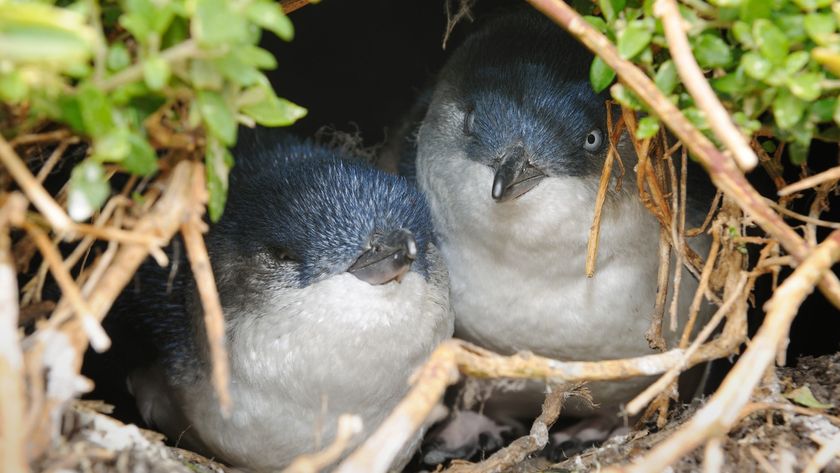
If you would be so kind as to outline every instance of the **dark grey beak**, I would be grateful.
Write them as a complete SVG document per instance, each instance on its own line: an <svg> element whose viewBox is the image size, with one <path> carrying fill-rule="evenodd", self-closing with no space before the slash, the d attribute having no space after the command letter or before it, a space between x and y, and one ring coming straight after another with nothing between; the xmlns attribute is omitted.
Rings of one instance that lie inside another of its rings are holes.
<svg viewBox="0 0 840 473"><path fill-rule="evenodd" d="M505 202L520 197L537 186L546 175L539 169L530 163L525 149L520 145L516 145L505 152L495 170L491 196L498 203Z"/></svg>
<svg viewBox="0 0 840 473"><path fill-rule="evenodd" d="M370 243L370 248L361 255L347 271L361 280L373 285L384 284L394 280L398 282L409 269L417 254L417 244L411 232L407 230L402 229L383 235L376 235Z"/></svg>

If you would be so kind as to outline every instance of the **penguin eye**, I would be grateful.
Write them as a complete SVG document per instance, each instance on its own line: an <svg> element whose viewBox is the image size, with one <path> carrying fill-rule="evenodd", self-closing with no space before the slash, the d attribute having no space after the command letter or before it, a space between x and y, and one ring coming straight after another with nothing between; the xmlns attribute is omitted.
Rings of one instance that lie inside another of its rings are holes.
<svg viewBox="0 0 840 473"><path fill-rule="evenodd" d="M470 136L473 134L474 124L474 108L470 107L467 111L464 117L463 129L464 135Z"/></svg>
<svg viewBox="0 0 840 473"><path fill-rule="evenodd" d="M600 129L594 128L596 129L591 130L586 137L584 145L584 150L591 152L595 152L601 149L604 140L603 138L603 134Z"/></svg>

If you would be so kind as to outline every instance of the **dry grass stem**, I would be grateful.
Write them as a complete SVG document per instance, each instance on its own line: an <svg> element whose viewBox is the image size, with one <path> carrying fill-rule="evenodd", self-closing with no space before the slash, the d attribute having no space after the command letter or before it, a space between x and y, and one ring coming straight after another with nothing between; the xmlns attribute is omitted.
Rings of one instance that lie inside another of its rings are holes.
<svg viewBox="0 0 840 473"><path fill-rule="evenodd" d="M34 177L21 159L5 139L0 135L0 160L9 172L23 192L32 203L50 223L53 229L60 234L68 233L73 224L71 219L42 186L38 180Z"/></svg>
<svg viewBox="0 0 840 473"><path fill-rule="evenodd" d="M723 193L719 190L717 190L714 198L710 206L710 208L703 222L700 227L687 230L685 233L686 237L691 238L701 234L706 231L715 215L722 199Z"/></svg>
<svg viewBox="0 0 840 473"><path fill-rule="evenodd" d="M212 380L222 412L226 415L230 412L231 402L229 391L229 369L227 351L225 344L225 325L221 304L207 251L202 234L207 228L201 218L207 198L205 183L202 179L194 179L192 188L190 216L181 226L181 232L204 312L204 320L212 364Z"/></svg>
<svg viewBox="0 0 840 473"><path fill-rule="evenodd" d="M765 320L746 350L713 396L687 423L648 453L626 468L627 472L637 473L663 470L683 456L709 439L727 432L733 427L739 418L740 411L748 402L765 371L772 363L778 351L786 339L790 325L801 303L813 291L814 286L840 257L840 231L835 231L822 243L811 254L778 288L765 306L767 313Z"/></svg>
<svg viewBox="0 0 840 473"><path fill-rule="evenodd" d="M832 168L812 176L807 177L790 185L784 187L778 191L778 196L787 196L816 186L828 182L834 182L840 179L840 165Z"/></svg>
<svg viewBox="0 0 840 473"><path fill-rule="evenodd" d="M679 341L680 348L684 348L687 344L692 332L702 304L704 294L706 293L709 286L709 282L716 263L721 244L720 239L720 230L716 229L712 233L712 241L707 259L702 271L698 286L691 303L689 307L689 314L688 321Z"/></svg>
<svg viewBox="0 0 840 473"><path fill-rule="evenodd" d="M280 3L284 13L289 14L309 4L311 0L281 0Z"/></svg>
<svg viewBox="0 0 840 473"><path fill-rule="evenodd" d="M722 443L721 438L717 437L709 440L705 448L703 466L703 473L716 473L723 471L724 461Z"/></svg>
<svg viewBox="0 0 840 473"><path fill-rule="evenodd" d="M670 278L670 251L671 247L666 233L666 229L660 227L659 252L659 262L657 280L657 290L653 314L650 327L645 334L646 340L648 341L650 348L663 351L667 348L667 344L662 334L662 328Z"/></svg>
<svg viewBox="0 0 840 473"><path fill-rule="evenodd" d="M823 220L795 212L769 199L765 199L766 203L781 213L785 215L808 224L834 229L840 229L840 223Z"/></svg>
<svg viewBox="0 0 840 473"><path fill-rule="evenodd" d="M837 435L830 440L824 443L803 470L803 473L819 473L829 462L840 454L840 435Z"/></svg>
<svg viewBox="0 0 840 473"><path fill-rule="evenodd" d="M675 0L657 0L654 4L654 14L662 21L670 55L684 86L693 98L698 108L703 112L710 127L717 137L732 153L733 158L744 171L753 170L759 161L747 140L734 123L730 114L721 104L695 59L687 38L683 19L679 11Z"/></svg>
<svg viewBox="0 0 840 473"><path fill-rule="evenodd" d="M811 416L823 417L840 427L840 417L831 415L819 410L803 407L788 403L760 402L751 402L744 407L738 415L739 419L745 418L759 411L776 410Z"/></svg>
<svg viewBox="0 0 840 473"><path fill-rule="evenodd" d="M26 432L22 429L26 407L23 358L19 341L18 318L19 312L17 279L11 249L11 239L9 233L12 221L21 219L26 203L21 206L18 199L7 199L0 211L0 401L0 457L0 470L7 472L29 472L26 451Z"/></svg>
<svg viewBox="0 0 840 473"><path fill-rule="evenodd" d="M66 128L37 134L27 134L19 136L10 141L9 145L13 147L24 145L62 140L71 136L70 132Z"/></svg>
<svg viewBox="0 0 840 473"><path fill-rule="evenodd" d="M647 75L629 61L622 58L611 41L589 24L570 6L561 0L527 0L534 6L578 38L582 43L599 56L616 72L620 80L626 85L662 120L699 160L707 170L716 186L733 199L746 214L769 234L779 240L783 247L801 262L810 254L810 246L775 213L749 183L734 162L716 148L714 144L689 122L676 106L665 97ZM834 306L840 308L840 280L832 273L824 273L818 287Z"/></svg>
<svg viewBox="0 0 840 473"><path fill-rule="evenodd" d="M750 291L744 291L748 278L748 273L742 273L737 286L733 292L717 310L691 344L685 350L683 362L672 367L655 382L649 386L626 405L625 410L631 416L636 414L657 395L667 389L677 378L681 372L685 370L685 363L700 347L711 335L731 309L739 298L744 299L749 296Z"/></svg>
<svg viewBox="0 0 840 473"><path fill-rule="evenodd" d="M353 415L344 414L339 417L337 430L335 439L328 447L321 451L316 453L302 455L296 458L288 467L283 470L283 473L316 473L323 470L331 465L339 459L346 449L352 438L362 432L363 428L362 421L360 417Z"/></svg>
<svg viewBox="0 0 840 473"><path fill-rule="evenodd" d="M600 178L598 191L596 196L593 222L590 229L587 245L587 253L585 263L585 273L587 278L592 278L595 273L595 268L598 250L601 222L602 211L610 185L612 168L615 157L618 153L614 145L615 139L612 129L611 107L607 105L607 120L609 147L603 170Z"/></svg>
<svg viewBox="0 0 840 473"><path fill-rule="evenodd" d="M110 346L111 342L98 320L93 314L88 304L83 298L79 289L65 265L57 248L42 229L26 221L23 226L38 248L63 294L67 299L74 312L79 319L81 326L91 345L96 351L101 352L107 350Z"/></svg>
<svg viewBox="0 0 840 473"><path fill-rule="evenodd" d="M72 137L63 139L40 168L36 177L37 181L42 184L58 162L63 157L64 153L69 146L79 141L78 137Z"/></svg>

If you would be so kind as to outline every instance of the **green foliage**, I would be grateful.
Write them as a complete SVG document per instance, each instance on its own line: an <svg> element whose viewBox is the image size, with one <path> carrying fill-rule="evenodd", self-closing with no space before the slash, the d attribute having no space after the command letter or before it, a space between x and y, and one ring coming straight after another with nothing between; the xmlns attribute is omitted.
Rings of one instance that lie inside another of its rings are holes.
<svg viewBox="0 0 840 473"><path fill-rule="evenodd" d="M238 122L277 126L289 125L306 114L306 110L276 95L263 71L278 66L272 54L256 46L264 29L288 41L293 38L293 26L277 2L270 0L85 0L57 2L49 0L0 0L0 100L9 105L29 105L21 109L28 113L18 132L46 121L61 122L90 141L89 156L73 169L69 185L68 206L72 219L85 220L102 205L111 191L103 163L118 165L126 172L147 177L158 170L158 155L147 119L164 115L175 131L204 137L207 180L210 197L209 212L214 221L222 215L227 189L227 175L234 161L226 147L235 144Z"/></svg>
<svg viewBox="0 0 840 473"><path fill-rule="evenodd" d="M788 143L789 155L793 163L805 163L812 138L840 137L840 103L837 99L840 88L840 2L824 0L709 0L680 1L679 9L688 30L689 41L695 58L724 104L733 114L733 120L748 136L761 129ZM669 53L661 22L653 14L653 0L599 0L594 13L591 6L578 8L588 22L614 41L621 56L631 60L644 70L668 98L680 107L690 121L708 134L708 123L682 85ZM590 80L595 91L605 90L615 80L615 73L597 57L590 68ZM644 110L644 105L624 86L616 84L611 87L611 94L618 102L638 110ZM637 136L644 137L656 133L659 123L652 116L641 120Z"/></svg>

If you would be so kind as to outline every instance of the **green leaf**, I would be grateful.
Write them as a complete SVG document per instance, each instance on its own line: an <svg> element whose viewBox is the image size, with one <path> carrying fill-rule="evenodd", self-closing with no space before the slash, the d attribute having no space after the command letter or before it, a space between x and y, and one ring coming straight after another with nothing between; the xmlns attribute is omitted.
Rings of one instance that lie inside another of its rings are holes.
<svg viewBox="0 0 840 473"><path fill-rule="evenodd" d="M202 90L197 93L196 103L203 119L210 132L226 145L233 145L236 139L237 124L229 106L225 101L221 94L211 91Z"/></svg>
<svg viewBox="0 0 840 473"><path fill-rule="evenodd" d="M803 10L807 11L811 11L829 6L832 4L832 0L793 0L795 4Z"/></svg>
<svg viewBox="0 0 840 473"><path fill-rule="evenodd" d="M811 13L804 18L803 23L805 30L811 39L816 43L820 45L826 45L832 43L832 36L837 26L836 21L833 15L829 13Z"/></svg>
<svg viewBox="0 0 840 473"><path fill-rule="evenodd" d="M840 76L840 53L837 52L829 48L823 47L813 48L811 52L811 57L817 62L830 72L837 76Z"/></svg>
<svg viewBox="0 0 840 473"><path fill-rule="evenodd" d="M759 130L761 126L761 122L757 120L750 119L745 113L740 111L733 114L733 120L748 136Z"/></svg>
<svg viewBox="0 0 840 473"><path fill-rule="evenodd" d="M782 130L788 130L792 128L798 123L804 112L806 103L784 89L779 92L772 105L774 117L777 124Z"/></svg>
<svg viewBox="0 0 840 473"><path fill-rule="evenodd" d="M145 82L149 89L155 91L163 89L168 84L171 72L169 65L164 59L159 56L154 56L144 61L143 66L143 74Z"/></svg>
<svg viewBox="0 0 840 473"><path fill-rule="evenodd" d="M754 79L761 80L767 77L772 70L772 66L770 62L760 55L755 53L750 52L743 55L741 59L741 66L743 67L746 74Z"/></svg>
<svg viewBox="0 0 840 473"><path fill-rule="evenodd" d="M590 68L590 82L595 92L599 93L606 89L613 81L616 75L615 71L608 66L600 57L596 56L593 61Z"/></svg>
<svg viewBox="0 0 840 473"><path fill-rule="evenodd" d="M809 114L816 122L828 122L833 120L833 115L836 108L838 100L835 98L826 98L813 102L809 108Z"/></svg>
<svg viewBox="0 0 840 473"><path fill-rule="evenodd" d="M687 119L699 129L704 130L710 129L704 113L695 107L690 107L683 110L683 112Z"/></svg>
<svg viewBox="0 0 840 473"><path fill-rule="evenodd" d="M74 132L79 133L85 133L85 126L82 118L81 109L76 96L67 96L63 95L58 98L57 104L60 116L60 120L69 125Z"/></svg>
<svg viewBox="0 0 840 473"><path fill-rule="evenodd" d="M629 90L621 84L617 83L610 88L610 91L613 98L623 105L635 110L640 110L643 108L643 104L633 92Z"/></svg>
<svg viewBox="0 0 840 473"><path fill-rule="evenodd" d="M77 97L82 121L85 131L90 135L94 137L99 137L104 135L114 128L114 124L112 114L112 107L108 99L100 89L88 83L80 87Z"/></svg>
<svg viewBox="0 0 840 473"><path fill-rule="evenodd" d="M772 8L772 2L767 0L744 0L740 6L739 15L740 19L746 22L751 22L760 18L768 18L771 16Z"/></svg>
<svg viewBox="0 0 840 473"><path fill-rule="evenodd" d="M224 79L213 63L208 60L199 59L195 59L190 62L190 78L195 88L202 89L221 90L224 84Z"/></svg>
<svg viewBox="0 0 840 473"><path fill-rule="evenodd" d="M273 1L257 0L247 7L246 14L249 19L261 27L272 32L285 41L291 41L294 36L294 31L292 23L284 13L278 2Z"/></svg>
<svg viewBox="0 0 840 473"><path fill-rule="evenodd" d="M746 85L746 81L743 74L736 71L717 78L712 79L710 82L712 86L716 91L731 95L735 95L743 91Z"/></svg>
<svg viewBox="0 0 840 473"><path fill-rule="evenodd" d="M118 162L123 160L129 153L130 147L127 130L116 130L99 137L94 142L94 147L93 158L98 161L103 162Z"/></svg>
<svg viewBox="0 0 840 473"><path fill-rule="evenodd" d="M658 69L654 78L655 83L660 90L666 95L670 95L672 93L679 81L675 65L672 60L669 59L661 64Z"/></svg>
<svg viewBox="0 0 840 473"><path fill-rule="evenodd" d="M752 31L750 25L742 21L738 21L733 24L731 31L736 40L746 47L751 48L755 48L756 46L755 41L752 35Z"/></svg>
<svg viewBox="0 0 840 473"><path fill-rule="evenodd" d="M292 124L307 114L307 110L285 99L276 97L272 92L266 99L257 103L251 105L243 106L241 111L255 120L258 124L271 127L282 126L287 126Z"/></svg>
<svg viewBox="0 0 840 473"><path fill-rule="evenodd" d="M820 410L834 408L833 404L827 404L819 402L814 396L807 384L783 394L785 397L800 405L811 408Z"/></svg>
<svg viewBox="0 0 840 473"><path fill-rule="evenodd" d="M804 28L804 15L798 13L792 14L773 15L773 22L783 31L788 42L788 44L795 44L804 42L807 38L807 35Z"/></svg>
<svg viewBox="0 0 840 473"><path fill-rule="evenodd" d="M618 52L624 59L630 59L636 56L644 50L648 45L652 37L651 31L642 22L636 21L631 23L623 30L618 34L617 43Z"/></svg>
<svg viewBox="0 0 840 473"><path fill-rule="evenodd" d="M598 4L604 16L608 22L613 22L616 18L618 13L623 10L626 4L626 0L599 0Z"/></svg>
<svg viewBox="0 0 840 473"><path fill-rule="evenodd" d="M7 73L0 73L0 99L11 104L16 104L24 100L27 96L29 92L29 87L18 70L13 69Z"/></svg>
<svg viewBox="0 0 840 473"><path fill-rule="evenodd" d="M228 178L230 170L234 163L233 158L228 149L217 140L212 138L208 140L205 157L205 167L207 186L209 197L208 206L208 210L211 221L215 222L219 220L223 213L226 201L228 186Z"/></svg>
<svg viewBox="0 0 840 473"><path fill-rule="evenodd" d="M119 71L131 64L131 58L128 50L122 42L116 42L109 47L106 59L106 63L109 70L114 71Z"/></svg>
<svg viewBox="0 0 840 473"><path fill-rule="evenodd" d="M596 16L584 16L584 20L588 22L592 26L596 29L603 34L606 34L608 30L608 27L606 23L603 18Z"/></svg>
<svg viewBox="0 0 840 473"><path fill-rule="evenodd" d="M808 62L810 58L808 51L798 51L792 53L786 58L784 66L784 70L789 74L795 74L799 72Z"/></svg>
<svg viewBox="0 0 840 473"><path fill-rule="evenodd" d="M767 59L773 64L777 65L782 64L788 54L789 46L788 39L784 32L768 19L758 19L753 24L753 28L752 32L755 39L761 55Z"/></svg>
<svg viewBox="0 0 840 473"><path fill-rule="evenodd" d="M654 116L648 116L643 117L639 120L638 127L636 131L636 138L641 140L649 138L655 136L658 132L660 128L659 120Z"/></svg>
<svg viewBox="0 0 840 473"><path fill-rule="evenodd" d="M724 7L726 8L739 6L742 2L742 0L710 0L710 3L719 7Z"/></svg>
<svg viewBox="0 0 840 473"><path fill-rule="evenodd" d="M75 167L71 173L68 189L67 202L68 214L74 221L83 221L88 219L94 212L100 208L110 193L110 186L106 178L104 169L100 163L87 158Z"/></svg>
<svg viewBox="0 0 840 473"><path fill-rule="evenodd" d="M808 101L816 100L822 94L821 81L823 80L823 76L818 73L803 73L789 78L788 83L788 87L793 94L803 100Z"/></svg>
<svg viewBox="0 0 840 473"><path fill-rule="evenodd" d="M211 47L235 44L246 42L249 36L246 22L242 14L232 9L232 3L225 0L196 0L196 11L192 23L192 32L200 44Z"/></svg>
<svg viewBox="0 0 840 473"><path fill-rule="evenodd" d="M732 60L732 55L730 46L720 38L712 34L702 34L696 38L693 42L694 55L701 67L706 69L724 67L730 64Z"/></svg>
<svg viewBox="0 0 840 473"><path fill-rule="evenodd" d="M128 142L130 146L130 151L121 163L122 167L131 173L142 176L146 176L151 174L156 171L158 167L157 158L155 151L148 142L146 138L138 134L128 134Z"/></svg>
<svg viewBox="0 0 840 473"><path fill-rule="evenodd" d="M212 63L219 72L227 79L239 85L246 87L257 84L269 85L269 81L259 70L252 66L247 64L240 59L239 52L228 54L223 57L211 61Z"/></svg>
<svg viewBox="0 0 840 473"><path fill-rule="evenodd" d="M275 69L277 66L277 62L273 54L266 50L256 46L251 45L247 45L236 51L236 56L247 65L254 66L260 69L271 70Z"/></svg>

